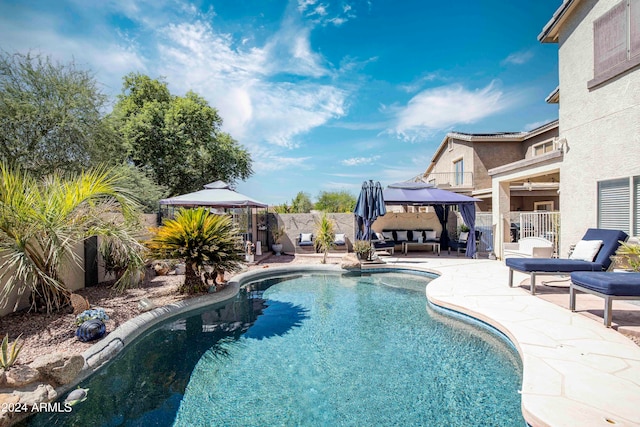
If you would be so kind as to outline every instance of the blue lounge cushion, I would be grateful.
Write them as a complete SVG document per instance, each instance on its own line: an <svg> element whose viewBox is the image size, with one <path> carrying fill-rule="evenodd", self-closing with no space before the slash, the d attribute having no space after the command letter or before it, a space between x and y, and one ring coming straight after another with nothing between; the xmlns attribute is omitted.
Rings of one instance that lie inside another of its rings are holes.
<svg viewBox="0 0 640 427"><path fill-rule="evenodd" d="M607 270L612 262L610 258L613 255L620 245L619 241L626 241L628 235L624 232L620 230L602 229L594 229L592 228L587 230L582 240L602 240L603 244L593 262L602 264L602 270Z"/></svg>
<svg viewBox="0 0 640 427"><path fill-rule="evenodd" d="M576 272L571 274L571 279L574 284L606 295L619 296L640 296L640 273L630 272L631 273L619 272Z"/></svg>
<svg viewBox="0 0 640 427"><path fill-rule="evenodd" d="M576 271L600 271L603 269L603 265L599 263L579 260L575 260L551 258L508 258L505 260L506 266L519 271L532 272L567 272L565 273Z"/></svg>

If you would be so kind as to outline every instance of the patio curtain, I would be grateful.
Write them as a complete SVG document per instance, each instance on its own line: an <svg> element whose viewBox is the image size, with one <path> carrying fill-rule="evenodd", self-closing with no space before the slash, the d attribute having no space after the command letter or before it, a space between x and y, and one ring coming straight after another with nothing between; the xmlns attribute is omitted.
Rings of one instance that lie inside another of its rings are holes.
<svg viewBox="0 0 640 427"><path fill-rule="evenodd" d="M440 238L440 242L441 248L449 248L449 240L448 231L446 226L448 222L449 212L449 207L446 205L434 205L434 209L436 213L440 223L442 227L441 237Z"/></svg>
<svg viewBox="0 0 640 427"><path fill-rule="evenodd" d="M474 257L476 252L475 229L475 213L476 209L475 204L471 203L464 203L459 205L461 215L465 224L470 228L469 235L467 242L467 246L465 254L468 257Z"/></svg>

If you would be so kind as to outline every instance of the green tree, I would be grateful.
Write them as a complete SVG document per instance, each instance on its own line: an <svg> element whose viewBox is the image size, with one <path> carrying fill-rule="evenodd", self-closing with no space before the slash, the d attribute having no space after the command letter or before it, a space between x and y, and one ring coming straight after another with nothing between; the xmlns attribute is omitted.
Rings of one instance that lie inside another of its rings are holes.
<svg viewBox="0 0 640 427"><path fill-rule="evenodd" d="M147 243L151 255L160 258L180 259L185 261L185 281L179 292L192 294L207 291L208 287L205 278L206 267L210 267L219 275L227 271L236 271L241 268L243 259L237 249L239 232L234 226L230 216L224 215L212 215L206 207L192 209L180 209L173 220L167 220ZM214 275L214 283L219 284L216 280Z"/></svg>
<svg viewBox="0 0 640 427"><path fill-rule="evenodd" d="M125 152L121 139L107 121L103 120L102 113L108 98L99 91L98 85L90 73L77 67L74 63L62 64L52 62L48 56L25 54L10 54L0 51L0 138L0 159L8 164L14 164L40 178L53 171L78 172L85 168L107 161L113 164L123 161Z"/></svg>
<svg viewBox="0 0 640 427"><path fill-rule="evenodd" d="M183 97L171 95L166 82L143 75L132 73L124 77L123 90L114 109L113 120L118 123L125 141L130 158L135 165L143 168L151 173L155 182L169 189L169 196L201 189L204 184L218 180L222 180L231 183L248 178L253 172L250 154L228 134L221 131L222 119L215 108L210 107L205 99L190 91Z"/></svg>
<svg viewBox="0 0 640 427"><path fill-rule="evenodd" d="M313 209L313 205L308 194L301 191L297 193L296 197L292 200L291 207L291 213L309 213Z"/></svg>
<svg viewBox="0 0 640 427"><path fill-rule="evenodd" d="M126 163L121 165L114 167L114 172L121 177L120 182L122 187L127 189L133 196L132 196L141 206L144 213L156 213L158 210L158 201L168 195L168 188L155 184L151 178L141 169L130 163Z"/></svg>
<svg viewBox="0 0 640 427"><path fill-rule="evenodd" d="M335 213L346 213L353 212L356 204L356 198L351 194L345 191L331 192L322 191L319 196L315 206L316 209L326 212Z"/></svg>
<svg viewBox="0 0 640 427"><path fill-rule="evenodd" d="M284 214L288 213L292 213L291 207L285 203L282 204L273 206L270 208L276 213Z"/></svg>
<svg viewBox="0 0 640 427"><path fill-rule="evenodd" d="M136 284L143 266L142 247L134 237L139 231L137 206L126 193L118 187L118 177L108 170L102 169L93 170L71 177L54 174L43 180L38 180L26 173L0 163L0 279L6 280L0 296L5 299L15 290L20 292L31 291L31 307L38 310L45 310L49 313L60 309L68 303L70 292L63 280L63 270L71 263L78 263L82 261L75 251L86 238L93 236L103 236L128 259L126 271L121 276L117 285L121 287Z"/></svg>

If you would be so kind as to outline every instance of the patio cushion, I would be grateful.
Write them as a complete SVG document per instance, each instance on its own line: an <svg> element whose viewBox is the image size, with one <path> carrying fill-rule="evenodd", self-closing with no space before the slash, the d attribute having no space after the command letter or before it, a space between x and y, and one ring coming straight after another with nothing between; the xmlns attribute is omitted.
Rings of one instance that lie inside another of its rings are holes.
<svg viewBox="0 0 640 427"><path fill-rule="evenodd" d="M436 231L432 230L427 230L423 233L425 234L425 239L428 241L435 241L437 237L437 235Z"/></svg>
<svg viewBox="0 0 640 427"><path fill-rule="evenodd" d="M574 284L603 294L615 296L640 296L640 273L610 272L577 272L571 274L571 279Z"/></svg>
<svg viewBox="0 0 640 427"><path fill-rule="evenodd" d="M393 231L383 231L382 233L384 237L385 240L395 240L394 233Z"/></svg>
<svg viewBox="0 0 640 427"><path fill-rule="evenodd" d="M576 245L569 259L576 260L582 260L592 262L598 252L603 244L602 240L580 240Z"/></svg>
<svg viewBox="0 0 640 427"><path fill-rule="evenodd" d="M575 260L551 258L507 258L504 263L509 267L519 271L534 272L561 272L584 271L599 271L603 270L602 264L595 262L589 262L581 260Z"/></svg>
<svg viewBox="0 0 640 427"><path fill-rule="evenodd" d="M334 239L334 243L338 245L343 245L346 243L345 234L343 233L338 233L340 234L336 234Z"/></svg>
<svg viewBox="0 0 640 427"><path fill-rule="evenodd" d="M602 264L602 269L604 270L608 269L612 261L609 256L613 255L619 246L621 241L626 241L628 235L624 232L619 230L603 229L599 229L589 228L586 232L582 240L603 240L603 245L594 260L594 262Z"/></svg>
<svg viewBox="0 0 640 427"><path fill-rule="evenodd" d="M312 233L301 233L300 236L300 243L304 243L311 242L312 240Z"/></svg>
<svg viewBox="0 0 640 427"><path fill-rule="evenodd" d="M396 240L397 241L399 242L408 240L407 231L405 230L401 231L397 231L395 232L397 237Z"/></svg>

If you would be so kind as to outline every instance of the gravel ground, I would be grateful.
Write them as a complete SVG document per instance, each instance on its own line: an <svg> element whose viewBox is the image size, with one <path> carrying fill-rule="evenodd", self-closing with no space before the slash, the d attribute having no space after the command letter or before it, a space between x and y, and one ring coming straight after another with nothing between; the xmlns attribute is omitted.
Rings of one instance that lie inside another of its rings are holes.
<svg viewBox="0 0 640 427"><path fill-rule="evenodd" d="M55 352L80 354L95 343L84 343L75 338L75 316L70 312L49 315L34 313L16 313L0 318L0 332L3 337L8 333L11 341L21 334L24 345L18 359L18 363L29 363L40 355ZM88 299L92 307L103 307L110 318L106 323L107 333L112 331L123 323L139 314L138 303L142 298L149 298L157 307L192 297L178 293L178 289L185 276L171 273L167 275L154 277L141 287L128 290L122 294L114 293L108 283L80 290L78 293ZM267 268L276 265L320 263L321 257L297 257L290 255L270 256L249 267L249 269ZM628 335L627 336L640 346L640 337ZM328 263L340 263L340 257L331 257ZM227 280L232 276L228 275Z"/></svg>
<svg viewBox="0 0 640 427"><path fill-rule="evenodd" d="M75 338L75 318L71 308L66 312L49 315L37 313L18 312L0 318L0 333L3 338L7 333L11 342L22 333L21 339L24 343L17 363L28 364L41 355L55 352L75 354L80 354L96 342L84 343ZM195 296L179 294L178 289L184 280L184 275L176 275L172 272L167 275L154 277L139 288L130 289L123 293L114 293L109 284L101 284L97 286L85 288L76 292L88 300L92 308L99 307L103 308L111 320L105 322L107 333L111 332L123 323L141 313L137 303L143 298L147 298L158 307ZM297 258L291 255L270 256L248 269L266 268L270 266L306 263L319 263L321 258L313 257ZM331 258L328 262L337 263L339 259ZM227 275L225 279L229 279L232 275Z"/></svg>

